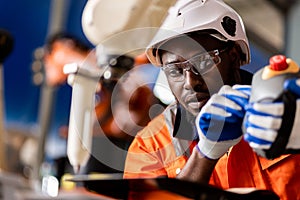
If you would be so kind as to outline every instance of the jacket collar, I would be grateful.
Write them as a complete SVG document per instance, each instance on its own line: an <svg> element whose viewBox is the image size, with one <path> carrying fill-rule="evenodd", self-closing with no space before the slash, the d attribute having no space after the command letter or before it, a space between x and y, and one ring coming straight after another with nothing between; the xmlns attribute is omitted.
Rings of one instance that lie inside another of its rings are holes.
<svg viewBox="0 0 300 200"><path fill-rule="evenodd" d="M173 133L173 137L191 141L194 140L198 138L198 135L196 131L195 125L187 121L186 114L187 111L179 104L177 104L177 108L175 116L174 126Z"/></svg>

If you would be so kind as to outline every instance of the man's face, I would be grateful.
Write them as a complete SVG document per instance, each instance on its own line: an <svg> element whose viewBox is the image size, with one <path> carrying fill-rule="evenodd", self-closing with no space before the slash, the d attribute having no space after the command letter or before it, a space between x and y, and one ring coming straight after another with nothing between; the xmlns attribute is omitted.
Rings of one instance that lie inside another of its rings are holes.
<svg viewBox="0 0 300 200"><path fill-rule="evenodd" d="M228 52L224 43L208 35L198 35L192 38L186 36L173 39L162 46L162 58L163 67L171 89L176 98L183 107L194 116L198 114L200 110L206 103L212 94L216 93L223 84L232 84L234 73L231 66L229 65ZM203 63L192 69L192 65L188 62L181 64L175 64L173 63L184 62L191 59L191 63ZM211 53L214 49L219 51L219 55Z"/></svg>
<svg viewBox="0 0 300 200"><path fill-rule="evenodd" d="M46 80L47 84L51 86L56 86L62 84L66 81L67 77L67 75L63 73L63 68L65 64L72 63L80 63L86 58L87 54L85 53L81 53L75 50L73 46L66 42L65 42L58 41L53 44L51 53L45 55L44 64L45 64Z"/></svg>

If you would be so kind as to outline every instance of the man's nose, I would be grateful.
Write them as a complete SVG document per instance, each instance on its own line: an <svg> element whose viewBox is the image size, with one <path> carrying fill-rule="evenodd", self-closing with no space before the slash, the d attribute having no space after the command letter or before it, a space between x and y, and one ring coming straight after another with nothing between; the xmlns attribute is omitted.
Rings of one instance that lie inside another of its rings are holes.
<svg viewBox="0 0 300 200"><path fill-rule="evenodd" d="M184 73L185 78L184 83L184 87L185 89L194 90L200 86L203 85L203 81L201 77L202 76L196 75L190 70L186 70Z"/></svg>

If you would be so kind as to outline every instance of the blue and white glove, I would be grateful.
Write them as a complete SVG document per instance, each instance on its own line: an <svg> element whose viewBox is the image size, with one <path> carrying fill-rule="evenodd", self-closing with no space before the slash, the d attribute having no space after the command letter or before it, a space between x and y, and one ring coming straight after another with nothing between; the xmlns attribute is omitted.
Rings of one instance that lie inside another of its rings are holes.
<svg viewBox="0 0 300 200"><path fill-rule="evenodd" d="M283 102L276 102L272 103L253 103L249 104L247 110L244 123L245 132L244 138L254 150L270 150L272 146L276 151L280 151L279 146L273 146L278 139L278 131L282 128L283 116L285 109ZM296 109L294 121L293 126L287 143L280 152L289 152L288 149L293 150L300 149L300 89L300 79L292 79L285 81L284 89L290 91L298 97L296 101ZM264 152L263 156L268 157ZM271 154L270 158L274 158ZM260 153L263 151L259 151ZM276 155L276 157L280 155Z"/></svg>
<svg viewBox="0 0 300 200"><path fill-rule="evenodd" d="M220 90L217 95L215 93L201 110L196 119L196 126L199 137L199 141L196 147L204 156L210 159L218 159L226 153L229 149L231 147L236 144L241 140L242 136L242 124L245 112L244 108L248 103L251 87L247 85L236 85L232 87L225 85Z"/></svg>

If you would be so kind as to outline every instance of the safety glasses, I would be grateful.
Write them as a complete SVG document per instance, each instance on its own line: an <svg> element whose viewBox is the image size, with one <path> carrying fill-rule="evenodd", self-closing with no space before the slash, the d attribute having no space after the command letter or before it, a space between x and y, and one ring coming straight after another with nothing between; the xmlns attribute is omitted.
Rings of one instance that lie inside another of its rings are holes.
<svg viewBox="0 0 300 200"><path fill-rule="evenodd" d="M229 48L227 47L223 49L219 51L220 50L215 50L199 54L193 57L186 61L173 63L165 64L162 66L162 70L166 73L167 77L173 81L177 82L184 81L185 77L186 71L190 71L194 73L195 75L199 75L203 76L204 75L210 71L217 65L221 62L221 58L220 58L219 54L227 50Z"/></svg>

